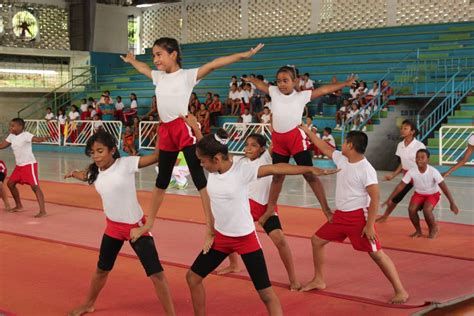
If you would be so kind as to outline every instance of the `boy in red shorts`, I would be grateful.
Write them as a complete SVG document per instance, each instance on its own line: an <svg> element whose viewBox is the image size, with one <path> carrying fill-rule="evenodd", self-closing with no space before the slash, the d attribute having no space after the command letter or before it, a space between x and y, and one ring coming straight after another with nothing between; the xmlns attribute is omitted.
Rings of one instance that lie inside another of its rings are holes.
<svg viewBox="0 0 474 316"><path fill-rule="evenodd" d="M327 288L323 276L324 254L324 247L331 241L343 242L348 236L355 250L367 252L391 283L395 293L389 302L395 304L402 304L407 301L408 295L401 282L395 266L392 261L382 250L375 229L375 219L379 205L379 189L376 171L364 156L368 141L367 135L359 131L351 131L347 135L341 151L337 151L315 135L307 127L301 126L312 142L321 150L324 155L332 159L339 170L337 174L335 201L337 209L327 223L320 228L312 238L313 255L315 275L313 279L303 287L301 291L309 291L315 289L321 290Z"/></svg>
<svg viewBox="0 0 474 316"><path fill-rule="evenodd" d="M4 203L5 210L8 211L12 208L11 207L9 203L5 188L4 187L4 182L6 178L7 174L7 170L6 165L1 159L0 161L0 196Z"/></svg>
<svg viewBox="0 0 474 316"><path fill-rule="evenodd" d="M441 189L450 203L450 209L454 214L458 214L459 210L455 203L453 198L442 176L438 170L428 164L430 155L429 151L425 149L419 149L416 154L416 161L417 167L408 170L397 187L389 198L384 204L387 204L395 196L405 188L407 184L412 182L415 189L415 192L411 199L409 206L409 213L410 219L416 230L411 236L415 238L422 236L422 232L418 212L422 210L429 229L429 233L428 238L433 239L435 238L439 230L433 215L433 210L439 201L440 197L439 187Z"/></svg>
<svg viewBox="0 0 474 316"><path fill-rule="evenodd" d="M0 145L0 150L11 146L15 157L16 166L7 183L8 187L10 190L15 201L15 207L9 211L14 212L21 211L23 207L21 203L19 191L16 187L17 184L29 184L36 196L40 207L39 213L34 216L37 217L41 217L46 216L44 196L39 185L38 172L38 165L32 151L32 142L42 142L48 140L50 137L37 137L30 133L24 131L25 121L20 118L15 118L11 120L9 128L10 132L9 136Z"/></svg>

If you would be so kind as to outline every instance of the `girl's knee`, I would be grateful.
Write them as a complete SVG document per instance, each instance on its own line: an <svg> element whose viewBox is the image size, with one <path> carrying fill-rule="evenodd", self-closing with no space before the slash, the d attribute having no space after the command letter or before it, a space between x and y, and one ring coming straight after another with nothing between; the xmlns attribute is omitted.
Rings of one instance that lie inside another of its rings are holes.
<svg viewBox="0 0 474 316"><path fill-rule="evenodd" d="M188 270L187 274L186 275L186 280L189 286L192 287L193 287L200 284L202 281L202 277L201 277L191 270Z"/></svg>
<svg viewBox="0 0 474 316"><path fill-rule="evenodd" d="M163 270L162 272L155 273L149 276L150 279L155 282L163 282L165 279Z"/></svg>
<svg viewBox="0 0 474 316"><path fill-rule="evenodd" d="M276 299L277 299L276 295L274 292L272 287L268 287L268 288L260 290L258 292L261 299L265 304L269 304Z"/></svg>
<svg viewBox="0 0 474 316"><path fill-rule="evenodd" d="M315 247L320 248L324 246L324 245L328 242L322 239L321 239L315 235L313 235L311 239L311 242L314 248Z"/></svg>

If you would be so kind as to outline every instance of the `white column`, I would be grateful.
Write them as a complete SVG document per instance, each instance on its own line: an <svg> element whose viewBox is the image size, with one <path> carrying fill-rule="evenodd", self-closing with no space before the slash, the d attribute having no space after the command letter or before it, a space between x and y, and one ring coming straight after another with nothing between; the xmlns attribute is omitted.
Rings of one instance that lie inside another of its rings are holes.
<svg viewBox="0 0 474 316"><path fill-rule="evenodd" d="M249 7L248 0L242 0L240 1L241 9L241 38L248 38L249 36L249 22L248 24L249 18L248 20Z"/></svg>
<svg viewBox="0 0 474 316"><path fill-rule="evenodd" d="M188 21L187 19L186 0L183 0L181 6L181 17L182 21L181 38L180 42L183 43L187 43L188 41Z"/></svg>
<svg viewBox="0 0 474 316"><path fill-rule="evenodd" d="M387 26L396 26L397 8L397 0L386 0L387 2Z"/></svg>
<svg viewBox="0 0 474 316"><path fill-rule="evenodd" d="M318 31L318 27L320 23L321 19L322 0L311 0L311 10L310 27L311 33L315 33Z"/></svg>

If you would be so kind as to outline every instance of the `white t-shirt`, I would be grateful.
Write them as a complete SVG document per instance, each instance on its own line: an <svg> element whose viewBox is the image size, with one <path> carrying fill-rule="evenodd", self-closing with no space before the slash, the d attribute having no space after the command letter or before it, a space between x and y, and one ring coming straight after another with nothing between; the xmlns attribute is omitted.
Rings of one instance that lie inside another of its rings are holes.
<svg viewBox="0 0 474 316"><path fill-rule="evenodd" d="M97 191L101 196L105 214L107 218L113 221L123 223L134 224L140 221L143 216L143 212L137 198L135 183L135 173L139 170L138 165L140 157L134 156L116 159L113 165L103 171L99 170L99 174L94 184Z"/></svg>
<svg viewBox="0 0 474 316"><path fill-rule="evenodd" d="M239 99L240 101L241 97L241 93L237 90L235 91L230 91L229 94L229 99L234 100Z"/></svg>
<svg viewBox="0 0 474 316"><path fill-rule="evenodd" d="M124 106L123 102L119 102L115 103L115 109L117 110L121 110L125 107Z"/></svg>
<svg viewBox="0 0 474 316"><path fill-rule="evenodd" d="M347 113L347 117L348 119L353 117L357 116L358 110L354 110L352 109Z"/></svg>
<svg viewBox="0 0 474 316"><path fill-rule="evenodd" d="M86 102L85 104L81 104L80 107L81 112L86 112L88 109L88 105Z"/></svg>
<svg viewBox="0 0 474 316"><path fill-rule="evenodd" d="M45 120L51 120L55 118L55 117L54 113L47 113L45 116Z"/></svg>
<svg viewBox="0 0 474 316"><path fill-rule="evenodd" d="M73 111L69 112L69 119L72 120L76 120L80 118L80 116L79 112L71 112Z"/></svg>
<svg viewBox="0 0 474 316"><path fill-rule="evenodd" d="M271 109L272 111L272 103L270 102L268 102L264 104L264 107L268 107L270 111Z"/></svg>
<svg viewBox="0 0 474 316"><path fill-rule="evenodd" d="M374 96L378 94L379 90L377 89L373 90L375 89L370 89L368 93L368 95Z"/></svg>
<svg viewBox="0 0 474 316"><path fill-rule="evenodd" d="M331 135L325 136L323 134L322 140L323 140L327 142L333 146L336 147L336 145L334 137L330 134Z"/></svg>
<svg viewBox="0 0 474 316"><path fill-rule="evenodd" d="M199 68L192 69L181 69L173 73L167 73L163 71L152 70L153 83L156 87L155 92L158 104L158 111L161 121L166 123L188 114L188 103L193 89L196 84L198 84L197 76Z"/></svg>
<svg viewBox="0 0 474 316"><path fill-rule="evenodd" d="M250 99L250 96L249 91L243 90L241 92L241 98L243 98L244 103L248 104Z"/></svg>
<svg viewBox="0 0 474 316"><path fill-rule="evenodd" d="M232 167L226 172L222 174L217 173L209 173L207 188L210 197L212 213L215 219L215 229L222 234L227 236L234 237L244 236L250 234L256 229L250 212L249 197L249 184L257 179L258 169L258 165L254 164L246 164L243 160L234 157Z"/></svg>
<svg viewBox="0 0 474 316"><path fill-rule="evenodd" d="M138 105L136 100L132 100L130 106L131 109L135 109L139 106Z"/></svg>
<svg viewBox="0 0 474 316"><path fill-rule="evenodd" d="M471 135L468 140L468 144L472 146L474 146L474 135Z"/></svg>
<svg viewBox="0 0 474 316"><path fill-rule="evenodd" d="M285 133L295 128L301 124L301 118L303 115L304 109L306 104L311 101L311 91L307 90L299 92L293 91L290 95L286 95L280 92L277 86L269 86L269 94L272 100L273 128L277 133Z"/></svg>
<svg viewBox="0 0 474 316"><path fill-rule="evenodd" d="M10 143L15 157L15 161L17 166L23 166L35 163L36 161L32 151L32 139L34 135L28 132L23 132L17 135L11 134L5 140Z"/></svg>
<svg viewBox="0 0 474 316"><path fill-rule="evenodd" d="M244 114L242 115L241 116L243 121L242 122L247 124L248 123L252 123L252 115L250 114Z"/></svg>
<svg viewBox="0 0 474 316"><path fill-rule="evenodd" d="M407 184L413 181L413 185L416 192L420 194L424 194L428 195L433 194L439 192L438 184L444 181L444 179L438 170L428 164L427 169L424 173L421 173L417 167L411 169L403 176L402 181Z"/></svg>
<svg viewBox="0 0 474 316"><path fill-rule="evenodd" d="M348 159L339 151L334 151L332 155L332 159L340 171L336 175L336 193L335 197L336 209L342 211L346 212L368 207L371 200L366 188L367 186L378 183L376 171L366 158L356 163L349 163Z"/></svg>
<svg viewBox="0 0 474 316"><path fill-rule="evenodd" d="M304 84L304 89L313 89L314 87L314 81L310 79L307 79L309 80L305 83Z"/></svg>
<svg viewBox="0 0 474 316"><path fill-rule="evenodd" d="M409 170L413 168L417 168L416 161L416 154L419 149L426 149L425 145L421 142L415 139L414 138L407 147L403 140L398 144L397 149L395 154L400 157L403 170Z"/></svg>
<svg viewBox="0 0 474 316"><path fill-rule="evenodd" d="M59 123L60 121L60 125L64 125L66 123L66 119L67 119L65 115L59 115L58 118Z"/></svg>
<svg viewBox="0 0 474 316"><path fill-rule="evenodd" d="M269 194L270 189L272 181L273 176L265 176L267 177L258 178L249 184L249 198L255 201L260 204L264 205L268 204ZM247 158L242 158L243 161L250 164L254 164L259 167L263 165L272 165L272 158L267 149L260 157L252 161Z"/></svg>
<svg viewBox="0 0 474 316"><path fill-rule="evenodd" d="M263 114L261 117L262 123L266 124L270 123L271 119L271 115L270 113L268 114Z"/></svg>

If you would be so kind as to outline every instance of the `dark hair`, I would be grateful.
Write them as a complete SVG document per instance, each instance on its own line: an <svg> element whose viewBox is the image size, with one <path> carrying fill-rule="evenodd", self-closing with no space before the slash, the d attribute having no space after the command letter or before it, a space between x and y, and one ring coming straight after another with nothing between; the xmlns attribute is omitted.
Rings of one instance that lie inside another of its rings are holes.
<svg viewBox="0 0 474 316"><path fill-rule="evenodd" d="M219 98L220 97L219 94L215 94L212 96Z"/></svg>
<svg viewBox="0 0 474 316"><path fill-rule="evenodd" d="M48 110L52 111L52 108L51 107L47 107L46 110Z"/></svg>
<svg viewBox="0 0 474 316"><path fill-rule="evenodd" d="M21 118L14 118L10 121L19 125L23 128L25 127L25 121Z"/></svg>
<svg viewBox="0 0 474 316"><path fill-rule="evenodd" d="M310 77L309 73L304 73L304 76Z"/></svg>
<svg viewBox="0 0 474 316"><path fill-rule="evenodd" d="M430 152L426 149L422 148L424 149L419 149L416 154L417 156L418 154L418 153L422 152L426 154L429 159L430 157Z"/></svg>
<svg viewBox="0 0 474 316"><path fill-rule="evenodd" d="M75 105L74 104L71 106L74 110L79 111L79 108Z"/></svg>
<svg viewBox="0 0 474 316"><path fill-rule="evenodd" d="M266 94L268 95L265 95L265 99L266 98L271 101L272 100L270 95Z"/></svg>
<svg viewBox="0 0 474 316"><path fill-rule="evenodd" d="M110 95L110 91L108 90L104 90L104 95L106 93Z"/></svg>
<svg viewBox="0 0 474 316"><path fill-rule="evenodd" d="M237 77L238 76L234 75L230 78L234 78L237 79Z"/></svg>
<svg viewBox="0 0 474 316"><path fill-rule="evenodd" d="M361 154L364 154L368 144L368 139L367 135L363 132L359 131L351 131L347 134L346 139L346 143L351 143L356 151L357 152Z"/></svg>
<svg viewBox="0 0 474 316"><path fill-rule="evenodd" d="M137 95L134 93L129 94L134 97L134 100L137 100Z"/></svg>
<svg viewBox="0 0 474 316"><path fill-rule="evenodd" d="M115 154L114 152L113 156L114 160L120 158L120 153L117 147L116 139L109 133L105 131L101 130L94 134L88 139L85 150L85 154L90 157L93 144L96 142L100 143L105 146L110 150L116 148ZM99 167L94 163L89 165L87 173L87 180L88 184L93 184L97 178L99 173Z"/></svg>
<svg viewBox="0 0 474 316"><path fill-rule="evenodd" d="M85 102L83 101L87 102L87 100L88 99L84 98L80 101Z"/></svg>
<svg viewBox="0 0 474 316"><path fill-rule="evenodd" d="M122 100L122 97L121 96L117 96L117 100L118 99Z"/></svg>
<svg viewBox="0 0 474 316"><path fill-rule="evenodd" d="M196 147L199 151L201 155L211 158L213 158L219 153L223 155L224 159L228 159L228 149L227 145L222 144L216 139L215 135L221 139L226 140L230 137L224 129L220 128L213 134L209 134L205 136L197 142Z"/></svg>
<svg viewBox="0 0 474 316"><path fill-rule="evenodd" d="M244 78L247 78L247 74L244 74L240 77Z"/></svg>
<svg viewBox="0 0 474 316"><path fill-rule="evenodd" d="M88 105L87 109L93 109L93 106L92 105Z"/></svg>
<svg viewBox="0 0 474 316"><path fill-rule="evenodd" d="M325 131L329 133L327 134L331 134L332 133L332 129L330 127L325 127L324 130Z"/></svg>
<svg viewBox="0 0 474 316"><path fill-rule="evenodd" d="M266 139L263 135L255 133L254 134L250 134L247 138L247 139L252 138L258 143L260 147L266 147Z"/></svg>
<svg viewBox="0 0 474 316"><path fill-rule="evenodd" d="M89 101L94 101L94 98L93 97L89 97L88 100Z"/></svg>
<svg viewBox="0 0 474 316"><path fill-rule="evenodd" d="M290 74L291 78L294 80L298 77L299 73L296 67L292 66L284 66L279 68L276 74L278 76L279 73L285 72L289 74Z"/></svg>
<svg viewBox="0 0 474 316"><path fill-rule="evenodd" d="M265 110L266 109L270 110L271 109L267 106L266 105L263 109Z"/></svg>
<svg viewBox="0 0 474 316"><path fill-rule="evenodd" d="M414 136L415 138L418 134L418 130L415 123L412 121L407 119L402 122L402 125L406 125L410 126L410 128L413 132L414 130Z"/></svg>
<svg viewBox="0 0 474 316"><path fill-rule="evenodd" d="M262 81L264 81L264 76L260 74L259 74L255 77L261 80Z"/></svg>
<svg viewBox="0 0 474 316"><path fill-rule="evenodd" d="M153 46L158 46L165 50L170 54L174 52L178 52L177 53L176 61L180 68L181 66L181 50L178 41L173 38L163 37L158 39L154 42Z"/></svg>
<svg viewBox="0 0 474 316"><path fill-rule="evenodd" d="M207 92L206 95L210 95L212 98L212 92Z"/></svg>
<svg viewBox="0 0 474 316"><path fill-rule="evenodd" d="M311 115L307 115L306 118L311 118L309 119L313 120L313 117Z"/></svg>

